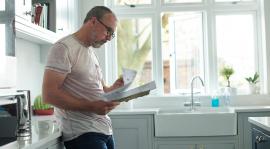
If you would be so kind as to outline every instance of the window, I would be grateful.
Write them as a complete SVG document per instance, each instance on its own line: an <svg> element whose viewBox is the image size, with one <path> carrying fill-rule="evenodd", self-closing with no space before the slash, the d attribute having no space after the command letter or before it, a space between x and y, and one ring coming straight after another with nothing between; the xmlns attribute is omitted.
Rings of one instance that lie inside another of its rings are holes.
<svg viewBox="0 0 270 149"><path fill-rule="evenodd" d="M248 86L248 82L245 79L245 77L252 76L254 75L257 69L256 64L257 59L255 51L257 51L256 44L257 46L256 37L256 24L254 20L256 20L256 14L253 12L246 12L239 14L235 13L225 14L220 13L215 15L216 41L216 45L218 64L218 73L224 66L231 66L235 69L235 74L231 76L230 80L231 84L231 87L235 87L238 88L238 91L244 92L243 89ZM227 82L223 77L219 75L219 86L227 86Z"/></svg>
<svg viewBox="0 0 270 149"><path fill-rule="evenodd" d="M0 0L0 11L5 11L5 0Z"/></svg>
<svg viewBox="0 0 270 149"><path fill-rule="evenodd" d="M169 21L163 21L164 30L165 30L164 34L169 33L169 42L166 42L167 38L163 39L163 49L164 53L169 52L165 60L163 57L163 65L170 64L170 82L166 82L167 84L164 83L164 94L175 93L186 93L190 92L190 88L191 86L190 81L194 76L198 75L202 77L204 76L203 42L202 21L202 12L193 13L195 12L186 12L184 13L166 13L162 16L168 18ZM193 87L194 87L194 92L204 92L200 90L201 86L200 85L201 82L199 80L195 80ZM169 89L167 85L170 83L170 91L165 89ZM164 74L167 73L168 69L164 69ZM165 22L169 22L166 26ZM163 81L167 81L167 78Z"/></svg>
<svg viewBox="0 0 270 149"><path fill-rule="evenodd" d="M151 0L115 0L115 4L118 5L125 5L125 3L128 4L151 4Z"/></svg>
<svg viewBox="0 0 270 149"><path fill-rule="evenodd" d="M251 0L214 0L217 2L235 2L248 1L253 1Z"/></svg>
<svg viewBox="0 0 270 149"><path fill-rule="evenodd" d="M166 3L191 3L202 2L202 0L165 0Z"/></svg>
<svg viewBox="0 0 270 149"><path fill-rule="evenodd" d="M1 47L0 52L0 56L6 55L5 54L5 48L6 50L5 46L6 48L5 43L5 24L0 24L0 43Z"/></svg>
<svg viewBox="0 0 270 149"><path fill-rule="evenodd" d="M152 35L151 37L152 28L151 30L152 25L151 18L137 18L133 19L119 19L117 30L117 71L118 77L122 72L122 68L132 69L137 71L137 74L131 87L137 87L144 84L151 82L153 78L152 75L152 50L151 45Z"/></svg>
<svg viewBox="0 0 270 149"><path fill-rule="evenodd" d="M121 9L132 8L143 8L154 7L154 2L157 0L109 0L111 1L107 0L108 4L111 8Z"/></svg>
<svg viewBox="0 0 270 149"><path fill-rule="evenodd" d="M256 71L260 73L266 73L264 69L266 60L261 60L263 57L262 43L261 20L261 1L249 0L152 0L146 3L139 3L147 1L126 1L127 4L133 4L137 3L141 7L116 7L116 4L108 0L107 4L116 14L119 20L117 30L116 38L108 44L108 74L113 74L109 81L111 85L121 72L121 67L136 69L139 73L136 87L140 82L147 83L155 79L157 88L155 95L173 94L181 96L183 94L190 93L191 79L195 76L199 76L203 79L205 87L202 87L199 79L194 81L194 92L210 94L214 91L227 86L227 81L222 78L219 73L222 68L226 66L232 66L236 73L230 77L231 87L237 87L239 95L247 93L248 84L244 77L253 76ZM147 44L148 53L140 57L140 65L134 66L133 61L134 58L138 59L138 54L146 42ZM266 86L260 86L262 92ZM259 82L263 82L263 77L261 77ZM119 0L119 5L124 1ZM236 6L234 2L238 2ZM129 25L125 24L129 21Z"/></svg>

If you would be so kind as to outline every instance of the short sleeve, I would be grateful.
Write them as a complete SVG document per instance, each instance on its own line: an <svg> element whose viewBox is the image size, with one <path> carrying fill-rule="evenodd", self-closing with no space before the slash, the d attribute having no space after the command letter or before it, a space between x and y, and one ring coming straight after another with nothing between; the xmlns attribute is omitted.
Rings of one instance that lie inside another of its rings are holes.
<svg viewBox="0 0 270 149"><path fill-rule="evenodd" d="M67 46L61 43L57 43L52 46L47 55L45 67L45 69L47 69L62 73L66 74L71 72L71 66L69 50L68 50Z"/></svg>

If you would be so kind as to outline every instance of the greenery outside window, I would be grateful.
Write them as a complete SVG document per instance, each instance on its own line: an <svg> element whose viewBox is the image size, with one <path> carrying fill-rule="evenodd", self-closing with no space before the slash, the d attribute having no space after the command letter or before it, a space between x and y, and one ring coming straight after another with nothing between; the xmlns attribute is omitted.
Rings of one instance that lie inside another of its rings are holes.
<svg viewBox="0 0 270 149"><path fill-rule="evenodd" d="M231 84L235 87L239 88L240 94L245 94L248 88L244 78L257 71L260 75L260 80L258 85L261 87L261 94L265 89L267 84L263 81L266 71L262 68L266 67L262 41L263 40L261 20L261 8L262 6L261 1L249 0L238 2L236 6L232 1L210 0L202 0L193 4L189 3L179 3L180 1L174 3L157 0L151 0L151 7L116 7L112 1L108 0L107 4L116 14L119 20L116 37L113 41L107 44L108 52L108 74L114 74L108 80L110 85L117 78L120 72L120 67L127 65L131 66L130 64L121 62L120 57L124 59L125 52L121 52L120 45L130 51L140 51L140 47L145 43L147 35L151 36L148 53L145 59L140 62L145 65L147 61L151 62L148 73L152 78L145 82L156 80L157 89L151 93L161 97L166 94L183 95L180 93L190 93L190 82L192 77L198 75L203 79L205 85L203 88L199 82L194 82L194 92L204 93L210 95L224 85L219 75L220 68L224 65L232 65L236 73L231 76ZM149 29L145 29L144 41L137 39L131 44L127 41L129 37L123 38L122 34L131 33L135 37L142 33L138 30L143 30L147 26L147 22L151 22ZM128 30L120 30L123 26L124 20L128 20L133 23ZM139 69L135 67L143 79L143 66ZM144 27L136 25L140 20L144 20ZM186 62L186 68L179 67ZM231 57L228 53L235 53ZM181 86L184 81L185 86ZM241 64L238 60L242 59ZM224 63L219 60L223 59ZM225 37L228 40L224 41ZM185 73L189 75L182 75Z"/></svg>

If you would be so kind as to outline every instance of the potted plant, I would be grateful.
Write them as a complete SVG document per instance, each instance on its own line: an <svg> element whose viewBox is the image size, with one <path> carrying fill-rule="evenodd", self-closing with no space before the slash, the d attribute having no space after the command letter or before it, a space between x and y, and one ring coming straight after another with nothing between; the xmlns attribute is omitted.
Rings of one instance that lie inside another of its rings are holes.
<svg viewBox="0 0 270 149"><path fill-rule="evenodd" d="M230 84L230 80L231 74L232 76L235 72L233 68L229 66L226 67L225 67L220 71L220 75L224 77L226 81L227 79L228 83L228 86L227 84L228 90L228 92L232 95L236 95L237 93L237 88L232 88ZM224 92L225 88L220 88L222 94Z"/></svg>
<svg viewBox="0 0 270 149"><path fill-rule="evenodd" d="M257 80L259 77L258 72L257 72L255 73L253 78L249 77L250 78L245 78L249 83L248 91L250 94L254 94L255 93L256 83L260 82Z"/></svg>

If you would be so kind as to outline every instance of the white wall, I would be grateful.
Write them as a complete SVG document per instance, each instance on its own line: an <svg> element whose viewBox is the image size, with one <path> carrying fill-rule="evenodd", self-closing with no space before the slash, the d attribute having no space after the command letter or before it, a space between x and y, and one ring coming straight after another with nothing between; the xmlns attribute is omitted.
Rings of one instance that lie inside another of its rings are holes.
<svg viewBox="0 0 270 149"><path fill-rule="evenodd" d="M81 25L82 25L87 13L91 10L92 7L97 6L104 6L104 0L94 1L86 0L82 0L80 1L81 5L81 13L80 11L81 17ZM107 69L106 65L107 61L106 57L107 53L105 49L106 49L105 47L106 45L98 49L94 49L98 56L100 61L103 73L103 77L106 84L108 85L106 79L107 81L107 74L106 76Z"/></svg>
<svg viewBox="0 0 270 149"><path fill-rule="evenodd" d="M40 45L35 43L31 42L21 39L16 39L16 47L17 67L17 90L30 90L31 94L31 104L33 105L34 100L40 93L41 95L42 87L42 83L45 64L40 63Z"/></svg>

